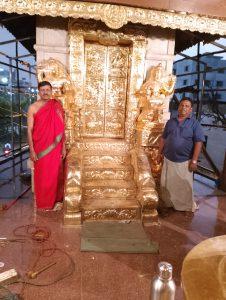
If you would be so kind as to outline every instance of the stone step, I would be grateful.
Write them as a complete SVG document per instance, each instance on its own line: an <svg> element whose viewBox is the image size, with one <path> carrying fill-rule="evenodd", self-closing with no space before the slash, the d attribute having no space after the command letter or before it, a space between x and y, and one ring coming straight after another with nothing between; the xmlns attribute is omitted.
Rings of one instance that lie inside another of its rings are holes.
<svg viewBox="0 0 226 300"><path fill-rule="evenodd" d="M103 168L93 169L87 170L86 168L83 172L83 181L85 182L88 180L114 180L132 180L134 172L132 166L123 166L125 167L111 168Z"/></svg>
<svg viewBox="0 0 226 300"><path fill-rule="evenodd" d="M102 168L117 168L121 166L130 166L130 156L125 154L117 154L117 155L113 153L101 153L89 154L85 152L83 156L83 166L85 169Z"/></svg>
<svg viewBox="0 0 226 300"><path fill-rule="evenodd" d="M104 199L112 197L126 198L133 197L134 197L135 194L136 196L137 190L135 186L126 187L112 186L101 186L103 187L98 186L94 187L95 186L91 186L87 187L84 187L82 192L83 198L83 199L92 198L99 198Z"/></svg>
<svg viewBox="0 0 226 300"><path fill-rule="evenodd" d="M140 218L140 206L138 202L137 202L135 198L127 198L129 199L115 197L109 198L105 202L105 200L98 197L94 197L96 198L90 199L83 204L82 214L84 220L99 220L97 219L106 220L131 220Z"/></svg>
<svg viewBox="0 0 226 300"><path fill-rule="evenodd" d="M99 180L91 179L92 180L87 180L87 181L82 183L83 188L91 187L94 188L100 188L104 187L113 188L136 188L135 182L132 180L101 180L103 179Z"/></svg>
<svg viewBox="0 0 226 300"><path fill-rule="evenodd" d="M76 142L72 148L75 147L73 148L79 149L83 151L94 151L98 152L102 151L117 152L123 152L128 153L130 148L129 144L124 140L122 139L101 138L87 138L83 138L82 142Z"/></svg>
<svg viewBox="0 0 226 300"><path fill-rule="evenodd" d="M89 198L84 200L83 203L83 208L86 209L98 209L103 207L104 208L117 208L134 207L138 207L140 206L138 201L133 197L123 198L113 197L105 198L105 199L97 197L95 197L91 199Z"/></svg>
<svg viewBox="0 0 226 300"><path fill-rule="evenodd" d="M90 149L88 150L84 150L83 153L85 155L91 156L94 155L119 155L130 156L130 152L128 151L120 150L114 149L116 150L102 149L98 150L92 149L94 150Z"/></svg>

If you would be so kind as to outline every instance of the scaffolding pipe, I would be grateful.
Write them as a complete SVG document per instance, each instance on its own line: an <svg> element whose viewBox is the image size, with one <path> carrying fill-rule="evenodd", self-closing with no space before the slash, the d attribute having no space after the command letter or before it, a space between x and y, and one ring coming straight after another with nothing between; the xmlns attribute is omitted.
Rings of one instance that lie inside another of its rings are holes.
<svg viewBox="0 0 226 300"><path fill-rule="evenodd" d="M11 138L12 156L12 162L13 174L13 178L15 175L15 162L14 147L15 149L14 140L14 128L13 111L13 101L12 84L12 60L13 59L9 58L9 66L10 64L9 71L9 88L10 92L11 110Z"/></svg>
<svg viewBox="0 0 226 300"><path fill-rule="evenodd" d="M16 42L20 42L32 39L34 39L37 37L33 36L29 36L29 37L14 39L6 41L0 42L0 46L3 45Z"/></svg>
<svg viewBox="0 0 226 300"><path fill-rule="evenodd" d="M199 89L200 87L200 61L199 57L200 51L200 42L198 43L197 52L197 83ZM200 104L200 100L199 93L197 93L197 103L196 114L196 118L199 118Z"/></svg>
<svg viewBox="0 0 226 300"><path fill-rule="evenodd" d="M20 88L20 75L18 67L18 59L16 59L16 67L17 81L16 79L17 87L17 103L19 115L18 118L20 119L18 120L19 126L19 149L23 148L22 147L22 139L21 141L22 135L22 129L21 131L22 125L22 120L21 113L22 113L21 109L21 105ZM20 153L20 163L21 163L20 168L21 172L23 170L22 165L22 161L21 150ZM16 43L16 57L18 57L18 40Z"/></svg>
<svg viewBox="0 0 226 300"><path fill-rule="evenodd" d="M4 62L0 61L0 64L10 67L11 66L12 68L16 68L17 67ZM29 71L25 69L23 69L19 67L18 68L19 70L29 73ZM33 72L31 73L36 76L37 74ZM7 57L7 58L12 59L11 57Z"/></svg>
<svg viewBox="0 0 226 300"><path fill-rule="evenodd" d="M203 57L217 54L221 54L226 52L225 50L222 50L218 51L211 52L200 54L200 57ZM181 58L174 62L174 64L184 60L184 58ZM180 52L181 53L176 54L182 56L186 57L185 56L185 54L184 54ZM196 58L196 56L192 56L194 57L190 57L192 58Z"/></svg>

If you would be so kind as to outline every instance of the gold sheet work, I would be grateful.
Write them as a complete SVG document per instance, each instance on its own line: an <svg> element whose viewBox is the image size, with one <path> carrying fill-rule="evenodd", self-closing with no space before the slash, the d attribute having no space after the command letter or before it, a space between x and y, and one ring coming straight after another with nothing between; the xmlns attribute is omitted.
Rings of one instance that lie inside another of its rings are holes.
<svg viewBox="0 0 226 300"><path fill-rule="evenodd" d="M134 138L134 125L137 114L137 100L135 96L135 92L141 85L143 81L144 69L145 52L147 40L144 33L134 35L138 31L130 29L130 34L126 34L122 32L115 33L109 31L100 24L90 24L86 21L78 21L71 20L69 24L70 50L70 73L73 84L76 88L75 102L80 108L81 113L80 122L75 124L75 129L83 138L88 137L118 138L122 138L130 144Z"/></svg>
<svg viewBox="0 0 226 300"><path fill-rule="evenodd" d="M130 22L133 23L139 23L145 25L160 26L164 28L168 28L193 31L204 32L213 34L226 35L226 20L223 19L186 13L169 12L127 6L98 3L92 3L80 1L50 0L23 0L19 1L15 0L0 0L0 10L8 13L12 13L47 16L58 17L56 16L66 17L100 20L106 24L110 28L117 29Z"/></svg>
<svg viewBox="0 0 226 300"><path fill-rule="evenodd" d="M141 206L141 211L142 221L145 223L150 223L157 220L158 212L157 214L158 195L156 191L156 187L154 179L151 173L149 162L147 156L142 149L136 150L135 149L131 151L132 164L134 168L135 181L136 181L138 189L137 194L137 198Z"/></svg>
<svg viewBox="0 0 226 300"><path fill-rule="evenodd" d="M146 144L147 140L151 141L150 128L144 120L146 106L145 101L146 94L137 92L143 83L146 43L146 36L144 32L130 28L120 32L112 32L102 25L90 23L82 20L78 22L71 20L69 24L70 64L69 75L58 61L52 59L42 62L38 67L39 79L49 80L53 83L55 95L62 100L66 113L67 143L68 153L66 161L67 171L64 206L64 225L79 225L85 220L125 220L142 219L145 225L157 219L157 210L158 196L146 153L142 148ZM161 116L162 100L158 102L153 102L149 108L149 112ZM161 84L161 91L154 89L154 93L158 92L165 95L172 87L162 79ZM136 119L139 113L138 100L140 94L144 103L139 107L144 111L136 126ZM150 130L148 139L141 138L141 133ZM152 144L156 145L156 138L154 134ZM148 84L149 94L151 90L151 84ZM136 141L135 130L139 133ZM157 130L163 130L160 125Z"/></svg>
<svg viewBox="0 0 226 300"><path fill-rule="evenodd" d="M82 219L81 218L81 205L82 193L81 182L82 160L81 161L82 156L80 152L75 149L72 149L67 156L66 162L67 168L67 175L65 188L64 211L64 225L77 225L81 224Z"/></svg>

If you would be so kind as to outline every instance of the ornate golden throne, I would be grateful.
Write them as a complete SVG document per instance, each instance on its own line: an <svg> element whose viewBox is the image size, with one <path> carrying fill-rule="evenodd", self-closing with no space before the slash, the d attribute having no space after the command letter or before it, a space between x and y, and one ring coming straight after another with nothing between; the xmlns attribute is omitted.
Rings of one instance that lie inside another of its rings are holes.
<svg viewBox="0 0 226 300"><path fill-rule="evenodd" d="M69 75L64 65L57 60L51 59L41 62L38 66L39 80L48 80L53 84L55 96L62 101L66 114L66 136L68 153L66 161L67 167L64 206L64 225L77 225L86 220L129 220L141 219L145 225L157 219L157 210L158 196L148 159L140 139L140 127L136 125L137 118L140 113L139 102L139 97L143 98L143 94L137 93L143 83L146 42L145 33L128 31L113 32L96 24L91 26L86 22L78 22L74 20L69 24L70 64Z"/></svg>

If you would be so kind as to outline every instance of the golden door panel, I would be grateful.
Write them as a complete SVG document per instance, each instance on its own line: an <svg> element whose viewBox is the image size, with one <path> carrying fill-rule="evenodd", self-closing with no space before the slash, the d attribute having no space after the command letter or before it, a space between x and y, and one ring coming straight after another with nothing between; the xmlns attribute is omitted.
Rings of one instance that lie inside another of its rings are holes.
<svg viewBox="0 0 226 300"><path fill-rule="evenodd" d="M106 47L102 45L91 43L85 42L85 56L86 74L86 78L95 78L104 79L105 75L105 69L104 69L106 62L105 64L106 54Z"/></svg>
<svg viewBox="0 0 226 300"><path fill-rule="evenodd" d="M109 110L111 111L106 111L105 116L105 133L106 131L109 137L120 138L124 137L124 127L125 115L123 111L115 110Z"/></svg>
<svg viewBox="0 0 226 300"><path fill-rule="evenodd" d="M82 113L83 119L83 135L93 137L99 137L103 136L104 132L104 116L105 94L105 69L104 69L106 57L106 47L98 44L89 43L85 43L85 70L84 95L84 104Z"/></svg>
<svg viewBox="0 0 226 300"><path fill-rule="evenodd" d="M109 46L105 46L93 43L85 42L85 67L86 73L84 83L84 104L82 112L83 126L83 136L98 137L124 138L125 124L125 119L127 87L127 75L128 71L129 47Z"/></svg>
<svg viewBox="0 0 226 300"><path fill-rule="evenodd" d="M130 51L129 47L111 46L109 47L108 48L108 57L109 59L108 64L109 72L109 76L120 77L127 78L128 71L128 67L129 49Z"/></svg>
<svg viewBox="0 0 226 300"><path fill-rule="evenodd" d="M105 126L105 132L108 132L108 135L112 137L122 138L124 137L125 123L126 96L126 87L127 85L125 81L119 78L109 78L108 85L107 95L106 100Z"/></svg>
<svg viewBox="0 0 226 300"><path fill-rule="evenodd" d="M105 84L103 80L102 80L87 78L84 93L84 103L87 111L88 110L93 110L91 109L98 110L103 110L105 102Z"/></svg>
<svg viewBox="0 0 226 300"><path fill-rule="evenodd" d="M109 137L124 138L125 132L125 118L127 87L128 65L130 47L120 46L109 46L108 49L108 79L106 97L106 102L105 125L105 133L107 133Z"/></svg>
<svg viewBox="0 0 226 300"><path fill-rule="evenodd" d="M86 111L84 117L84 125L83 127L85 134L86 132L86 136L95 137L103 136L104 120L104 111L98 110L100 111L89 110L91 111Z"/></svg>
<svg viewBox="0 0 226 300"><path fill-rule="evenodd" d="M127 83L126 81L121 79L122 78L109 78L108 83L108 88L106 98L106 105L108 110L111 109L119 109L125 111L126 105L126 91Z"/></svg>

